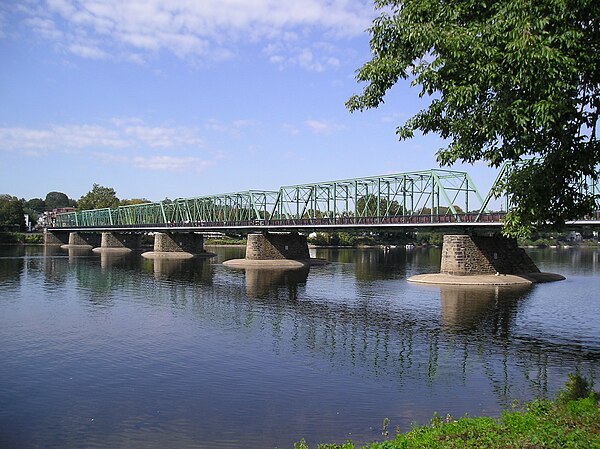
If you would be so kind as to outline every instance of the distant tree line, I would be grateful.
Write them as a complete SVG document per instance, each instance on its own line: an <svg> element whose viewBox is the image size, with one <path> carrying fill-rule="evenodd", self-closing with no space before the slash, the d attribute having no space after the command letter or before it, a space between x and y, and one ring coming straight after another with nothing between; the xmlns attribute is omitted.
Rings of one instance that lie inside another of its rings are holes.
<svg viewBox="0 0 600 449"><path fill-rule="evenodd" d="M29 215L31 221L35 224L44 213L66 208L74 208L81 210L111 207L122 205L141 204L149 202L149 200L142 198L125 199L121 200L117 197L114 189L102 186L94 183L92 189L78 200L70 198L65 193L56 191L48 192L45 198L20 199L9 194L0 194L0 231L25 231L25 214Z"/></svg>

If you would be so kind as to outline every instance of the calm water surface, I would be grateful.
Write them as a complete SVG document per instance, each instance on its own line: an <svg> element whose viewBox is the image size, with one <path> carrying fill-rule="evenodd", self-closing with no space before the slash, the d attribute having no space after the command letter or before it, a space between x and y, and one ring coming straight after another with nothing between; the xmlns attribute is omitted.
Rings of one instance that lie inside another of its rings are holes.
<svg viewBox="0 0 600 449"><path fill-rule="evenodd" d="M36 247L0 247L0 448L289 448L303 436L309 442L364 442L380 438L383 418L390 418L390 429L427 422L435 410L442 415L497 415L514 401L554 395L574 370L600 381L600 251L591 249L529 250L541 270L562 273L568 280L526 288L446 288L410 284L405 279L411 275L439 270L440 250L393 251L320 249L314 254L332 263L298 271L233 270L222 265L223 260L244 256L241 248L217 248L215 259L170 262L145 260L138 254L119 257Z"/></svg>

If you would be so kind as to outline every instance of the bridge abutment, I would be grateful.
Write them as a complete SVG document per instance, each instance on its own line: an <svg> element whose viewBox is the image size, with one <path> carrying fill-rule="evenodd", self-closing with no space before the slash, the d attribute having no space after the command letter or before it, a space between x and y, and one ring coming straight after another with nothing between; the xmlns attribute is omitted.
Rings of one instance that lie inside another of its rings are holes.
<svg viewBox="0 0 600 449"><path fill-rule="evenodd" d="M140 247L141 238L141 234L107 232L103 232L101 235L101 240L100 247L92 249L95 252L129 252Z"/></svg>
<svg viewBox="0 0 600 449"><path fill-rule="evenodd" d="M154 244L153 251L144 253L141 255L146 258L190 258L199 255L207 255L212 256L212 253L205 252L203 244L203 235L194 233L166 233L156 232L154 235Z"/></svg>

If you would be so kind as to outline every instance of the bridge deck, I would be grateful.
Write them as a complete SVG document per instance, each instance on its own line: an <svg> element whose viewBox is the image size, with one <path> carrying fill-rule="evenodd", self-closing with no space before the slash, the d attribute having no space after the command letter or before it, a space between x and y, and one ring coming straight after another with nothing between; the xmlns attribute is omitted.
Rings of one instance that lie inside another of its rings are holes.
<svg viewBox="0 0 600 449"><path fill-rule="evenodd" d="M159 224L129 225L111 225L76 227L50 227L49 230L60 231L77 231L100 232L104 231L127 232L239 232L266 231L302 231L306 232L319 231L328 232L350 230L395 231L409 232L416 231L436 231L451 232L457 230L462 232L475 229L489 231L498 230L502 227L502 223L499 219L484 221L450 221L428 222L419 217L422 220L412 220L399 221L386 220L381 222L371 219L364 219L359 221L312 219L296 220L279 220L271 222L257 220L238 223L217 222L209 223L181 223ZM571 221L566 224L566 230L574 230L589 227L600 228L600 217L596 219Z"/></svg>

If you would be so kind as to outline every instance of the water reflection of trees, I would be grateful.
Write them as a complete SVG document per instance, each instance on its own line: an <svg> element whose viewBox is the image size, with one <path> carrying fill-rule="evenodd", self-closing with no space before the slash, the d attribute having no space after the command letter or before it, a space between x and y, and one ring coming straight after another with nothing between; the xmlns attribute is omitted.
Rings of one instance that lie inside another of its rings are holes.
<svg viewBox="0 0 600 449"><path fill-rule="evenodd" d="M543 269L544 265L551 264L554 268L558 267L564 270L568 269L571 272L579 274L600 274L600 249L592 247L575 247L571 248L528 248L527 252L537 265Z"/></svg>
<svg viewBox="0 0 600 449"><path fill-rule="evenodd" d="M0 284L3 284L4 288L15 286L19 284L22 275L24 270L25 264L25 260L21 258L15 258L1 257L0 255Z"/></svg>
<svg viewBox="0 0 600 449"><path fill-rule="evenodd" d="M419 267L420 271L429 272L439 270L440 262L440 251L436 248L423 248L416 251L402 247L396 247L389 250L382 248L366 248L362 249L342 248L319 248L316 253L319 257L339 263L353 263L355 270L356 280L366 281L403 278L414 274L415 267Z"/></svg>
<svg viewBox="0 0 600 449"><path fill-rule="evenodd" d="M79 286L88 290L90 294L90 300L94 303L107 305L112 303L112 297L125 290L136 295L141 294L150 304L165 303L182 305L186 303L196 283L210 285L212 280L210 263L205 259L195 258L187 260L167 259L156 259L152 260L141 258L138 253L124 254L101 253L99 268L97 262L89 264L80 262L75 269ZM141 271L146 276L140 276Z"/></svg>

